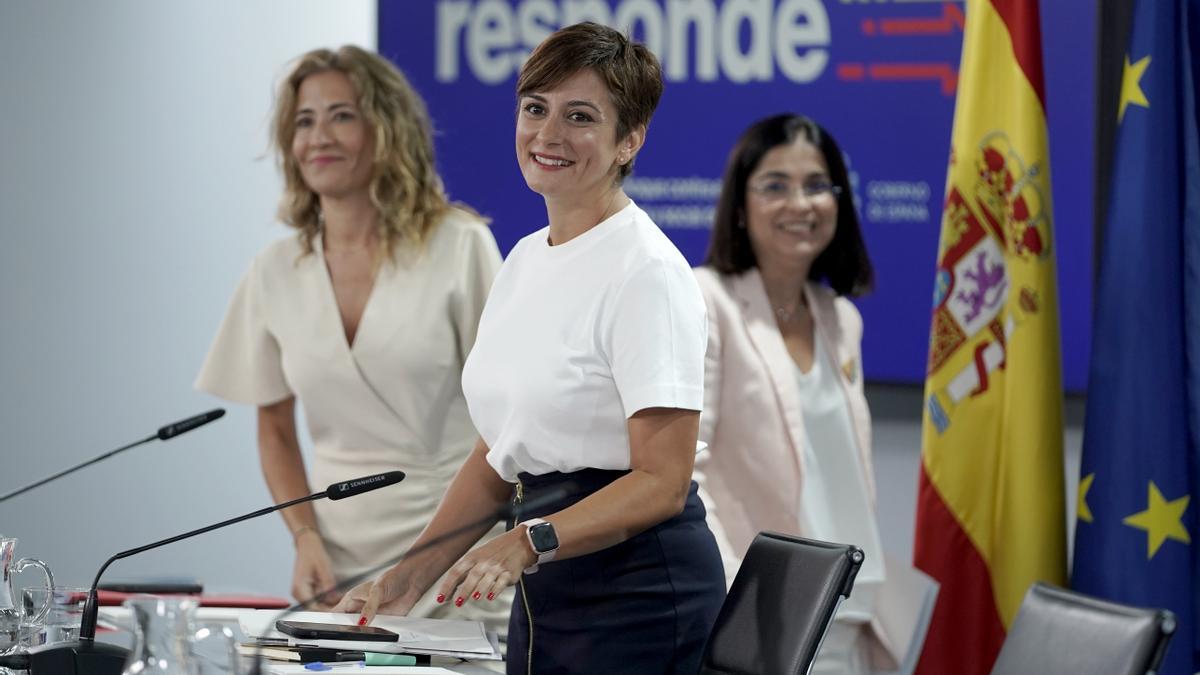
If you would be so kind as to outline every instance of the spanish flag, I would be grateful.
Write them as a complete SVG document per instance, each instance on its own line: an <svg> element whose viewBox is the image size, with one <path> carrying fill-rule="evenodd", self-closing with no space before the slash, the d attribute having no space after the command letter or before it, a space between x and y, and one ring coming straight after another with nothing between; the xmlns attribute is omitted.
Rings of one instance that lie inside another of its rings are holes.
<svg viewBox="0 0 1200 675"><path fill-rule="evenodd" d="M917 673L988 674L1028 586L1039 579L1064 586L1066 577L1062 399L1050 186L1038 8L1036 0L967 0L967 12L934 292L929 358L924 400L922 456L914 552L915 564L942 585Z"/></svg>

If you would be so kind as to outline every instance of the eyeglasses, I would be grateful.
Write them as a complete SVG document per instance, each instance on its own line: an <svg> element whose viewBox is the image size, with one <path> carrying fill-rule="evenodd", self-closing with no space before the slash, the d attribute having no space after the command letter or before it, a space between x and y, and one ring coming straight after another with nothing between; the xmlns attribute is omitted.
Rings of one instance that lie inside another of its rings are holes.
<svg viewBox="0 0 1200 675"><path fill-rule="evenodd" d="M748 190L761 196L768 201L783 201L789 198L799 191L810 201L818 201L839 197L843 191L841 187L825 180L810 181L800 185L794 185L788 181L778 180L769 180L760 183L749 185Z"/></svg>

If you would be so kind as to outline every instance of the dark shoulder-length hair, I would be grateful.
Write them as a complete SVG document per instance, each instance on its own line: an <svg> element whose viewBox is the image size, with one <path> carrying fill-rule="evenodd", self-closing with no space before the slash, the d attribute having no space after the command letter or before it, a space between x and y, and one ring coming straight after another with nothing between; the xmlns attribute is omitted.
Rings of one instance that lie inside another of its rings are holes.
<svg viewBox="0 0 1200 675"><path fill-rule="evenodd" d="M739 274L758 266L745 223L745 209L748 180L767 152L778 146L790 144L798 138L803 138L820 150L825 160L832 183L840 188L836 228L832 241L813 263L809 273L809 279L826 282L839 295L859 296L872 288L874 273L861 232L844 158L834 138L816 122L804 116L788 113L765 118L753 124L744 132L731 152L724 173L705 265L723 274Z"/></svg>

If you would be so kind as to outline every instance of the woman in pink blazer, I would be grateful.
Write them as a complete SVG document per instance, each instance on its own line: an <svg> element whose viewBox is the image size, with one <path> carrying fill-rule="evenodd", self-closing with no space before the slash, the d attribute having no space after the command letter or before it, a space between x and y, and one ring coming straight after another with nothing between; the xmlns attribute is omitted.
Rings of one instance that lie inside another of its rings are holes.
<svg viewBox="0 0 1200 675"><path fill-rule="evenodd" d="M706 263L695 272L707 303L709 327L704 406L699 437L710 445L697 462L697 474L706 493L710 526L717 537L730 579L756 532L770 530L861 546L868 555L851 598L840 609L812 673L866 673L871 669L872 653L893 652L876 618L874 595L884 581L883 558L875 515L869 412L863 391L860 345L863 327L859 312L846 298L869 290L874 276L860 230L843 157L834 139L813 120L787 113L762 120L745 130L728 159Z"/></svg>

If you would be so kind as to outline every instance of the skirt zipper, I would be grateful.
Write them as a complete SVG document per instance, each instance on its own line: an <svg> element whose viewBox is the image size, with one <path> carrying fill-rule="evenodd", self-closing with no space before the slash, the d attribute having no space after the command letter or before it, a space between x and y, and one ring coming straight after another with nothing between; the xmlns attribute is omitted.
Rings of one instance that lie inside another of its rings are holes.
<svg viewBox="0 0 1200 675"><path fill-rule="evenodd" d="M527 651L527 675L532 675L532 658L534 635L534 628L533 617L527 597L523 577L523 573L518 582L527 617L529 629ZM519 479L516 485L516 504L523 504L523 485Z"/></svg>

